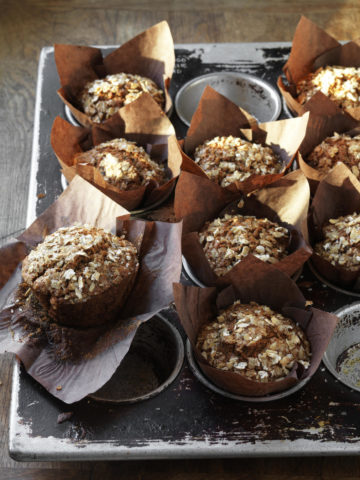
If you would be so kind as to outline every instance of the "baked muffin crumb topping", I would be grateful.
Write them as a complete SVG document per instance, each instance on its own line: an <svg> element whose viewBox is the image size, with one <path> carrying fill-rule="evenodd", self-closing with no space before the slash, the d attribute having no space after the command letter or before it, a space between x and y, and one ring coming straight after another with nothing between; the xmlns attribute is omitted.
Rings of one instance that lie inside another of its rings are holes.
<svg viewBox="0 0 360 480"><path fill-rule="evenodd" d="M349 270L356 270L360 269L360 215L355 212L352 214L339 217L335 219L329 219L329 223L323 227L323 233L324 239L315 245L315 252L335 266L345 268Z"/></svg>
<svg viewBox="0 0 360 480"><path fill-rule="evenodd" d="M333 136L325 138L307 157L307 163L312 167L323 173L327 173L332 168L339 162L343 162L352 172L358 179L360 176L360 135L352 137L345 134L339 134L335 132Z"/></svg>
<svg viewBox="0 0 360 480"><path fill-rule="evenodd" d="M131 190L143 185L147 185L150 181L154 181L159 185L165 183L166 179L166 175L165 166L154 161L150 157L142 147L131 141L121 138L116 138L106 142L104 142L87 151L76 155L75 159L77 163L86 163L91 164L98 168L105 181L115 186L121 190Z"/></svg>
<svg viewBox="0 0 360 480"><path fill-rule="evenodd" d="M275 263L288 255L287 249L290 237L288 230L280 225L265 218L257 218L253 216L232 215L226 214L225 216L206 223L199 233L199 240L204 250L206 257L215 273L219 276L224 275L240 261L250 253L266 263Z"/></svg>
<svg viewBox="0 0 360 480"><path fill-rule="evenodd" d="M282 162L274 153L270 147L264 146L244 140L238 137L228 136L224 137L216 137L203 143L196 148L194 154L194 160L205 172L211 180L217 182L220 186L225 187L237 181L241 182L245 180L253 174L262 175L279 173L283 170L284 166Z"/></svg>
<svg viewBox="0 0 360 480"><path fill-rule="evenodd" d="M239 373L255 381L264 382L277 381L282 379L288 375L296 362L302 364L305 369L309 367L311 355L309 342L300 326L292 320L274 311L270 307L252 302L248 304L243 304L238 300L228 308L222 311L215 321L204 325L199 332L196 345L204 358L215 368Z"/></svg>
<svg viewBox="0 0 360 480"><path fill-rule="evenodd" d="M95 123L100 123L106 120L113 115L122 107L134 101L143 93L149 93L159 105L162 109L164 105L164 94L154 81L149 78L138 75L122 73L108 75L102 79L97 79L86 84L80 96L80 100L85 113Z"/></svg>
<svg viewBox="0 0 360 480"><path fill-rule="evenodd" d="M123 237L118 237L102 229L87 225L76 225L69 227L64 227L45 237L44 241L30 252L23 264L23 279L31 288L55 297L61 297L73 303L84 301L89 297L103 292L111 285L120 283L122 279L134 274L138 268L137 250L135 246Z"/></svg>
<svg viewBox="0 0 360 480"><path fill-rule="evenodd" d="M360 68L336 66L321 67L314 72L309 74L303 79L298 82L296 88L299 102L303 104L309 100L318 90L327 96L341 108L345 109L352 108L359 106L360 98Z"/></svg>

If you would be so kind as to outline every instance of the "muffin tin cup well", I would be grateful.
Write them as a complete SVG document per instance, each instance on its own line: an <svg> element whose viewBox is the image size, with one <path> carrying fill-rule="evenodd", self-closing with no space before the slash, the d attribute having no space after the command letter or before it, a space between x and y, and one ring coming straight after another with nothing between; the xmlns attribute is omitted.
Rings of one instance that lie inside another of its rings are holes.
<svg viewBox="0 0 360 480"><path fill-rule="evenodd" d="M335 312L339 319L338 323L333 334L323 358L324 364L337 380L354 390L360 392L360 303L357 302L339 309Z"/></svg>
<svg viewBox="0 0 360 480"><path fill-rule="evenodd" d="M359 297L360 299L360 292L343 288L339 286L332 283L321 275L317 270L311 261L310 259L307 263L311 271L319 281L326 285L330 288L340 293L345 294L351 296Z"/></svg>
<svg viewBox="0 0 360 480"><path fill-rule="evenodd" d="M181 370L184 358L184 347L182 339L178 331L170 322L160 315L156 315L139 328L128 352L123 361L111 379L98 391L89 396L96 401L119 404L127 404L140 402L151 398L163 392L176 378Z"/></svg>
<svg viewBox="0 0 360 480"><path fill-rule="evenodd" d="M166 202L173 192L173 191L175 187L175 182L173 186L167 193L168 194L156 202L144 208L140 209L135 209L130 211L131 215L141 215L149 212L153 210L161 205ZM67 188L69 184L65 177L63 173L61 175L61 186L63 191Z"/></svg>
<svg viewBox="0 0 360 480"><path fill-rule="evenodd" d="M281 102L280 97L276 89L269 83L262 79L252 75L236 72L215 72L196 77L183 85L179 90L175 99L175 109L180 119L189 127L192 117L199 103L202 94L206 86L210 86L219 93L223 95L255 117L258 122L265 122L277 120L281 112Z"/></svg>
<svg viewBox="0 0 360 480"><path fill-rule="evenodd" d="M66 119L73 125L77 127L81 125L77 119L76 119L68 105L65 104L64 107L64 114ZM171 117L173 110L173 106L171 105L170 109L166 114L169 118Z"/></svg>
<svg viewBox="0 0 360 480"><path fill-rule="evenodd" d="M182 261L183 269L185 273L194 284L195 285L203 288L207 286L197 278L190 265L186 259L184 255L182 255ZM298 280L302 272L303 268L304 267L300 267L292 276L291 274L291 279L295 282ZM360 297L360 292L359 295Z"/></svg>
<svg viewBox="0 0 360 480"><path fill-rule="evenodd" d="M204 373L199 367L189 340L187 338L186 345L186 356L191 370L195 377L206 387L218 394L230 399L253 403L254 402L260 403L273 401L281 399L291 395L305 386L312 377L307 377L299 382L293 387L281 392L278 392L262 396L254 396L238 395L222 389L213 383Z"/></svg>

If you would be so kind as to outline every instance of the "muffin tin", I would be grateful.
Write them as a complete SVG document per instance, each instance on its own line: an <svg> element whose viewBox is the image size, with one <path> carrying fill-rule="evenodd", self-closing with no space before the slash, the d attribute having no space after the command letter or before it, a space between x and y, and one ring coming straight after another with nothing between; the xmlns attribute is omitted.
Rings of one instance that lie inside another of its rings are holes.
<svg viewBox="0 0 360 480"><path fill-rule="evenodd" d="M308 383L288 397L264 403L225 397L202 383L191 371L191 352L187 351L190 362L178 362L179 374L162 392L144 401L115 405L89 398L68 406L52 397L16 363L14 368L11 405L9 447L11 456L18 460L104 460L201 457L279 456L353 454L360 454L360 426L358 420L360 394L343 385L322 366ZM240 72L263 78L274 86L290 51L290 43L252 43L248 44L205 44L177 45L176 50L176 65L171 88L173 99L182 85L195 77L215 72ZM58 82L52 47L44 47L40 58L34 127L34 137L27 221L28 225L62 193L61 176L57 161L50 147L50 132L53 119L59 114L66 118L64 106L55 94ZM306 298L313 302L315 307L333 311L356 300L340 292L335 292L314 277L306 265L298 283ZM175 311L171 306L158 314L177 329L186 342ZM174 112L171 118L179 138L184 137L187 127ZM57 423L58 415L65 412L72 412L68 421ZM184 272L181 281L192 284ZM105 47L103 52L107 53L114 47ZM284 110L279 118L287 118Z"/></svg>

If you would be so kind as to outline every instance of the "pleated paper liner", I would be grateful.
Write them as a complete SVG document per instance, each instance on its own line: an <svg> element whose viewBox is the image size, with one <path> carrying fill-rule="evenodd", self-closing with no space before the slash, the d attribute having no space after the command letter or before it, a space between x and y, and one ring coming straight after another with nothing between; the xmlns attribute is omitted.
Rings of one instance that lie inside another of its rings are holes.
<svg viewBox="0 0 360 480"><path fill-rule="evenodd" d="M182 160L178 147L173 126L150 95L144 94L140 98L123 108L104 125L94 125L90 127L76 127L67 122L60 117L56 117L51 132L51 144L62 168L64 175L69 182L77 173L95 186L110 198L130 211L150 209L166 200L172 192L177 177L179 173ZM130 190L122 190L106 181L98 169L89 163L85 163L77 160L76 155L93 147L115 138L124 138L130 141L134 141L145 149L153 160L160 164L165 166L169 178L164 184L160 185L151 182L147 185Z"/></svg>
<svg viewBox="0 0 360 480"><path fill-rule="evenodd" d="M310 244L314 247L319 242L323 239L322 228L331 219L354 213L360 214L360 182L343 163L339 163L320 181L314 197L309 211L308 222ZM350 294L353 292L360 293L360 267L355 270L351 270L338 266L333 265L320 255L314 253L311 258L311 265L328 283L330 287L334 285L346 291Z"/></svg>
<svg viewBox="0 0 360 480"><path fill-rule="evenodd" d="M350 67L360 67L360 39L355 40L342 45L334 38L304 16L302 16L296 28L288 61L283 68L287 84L285 84L281 75L278 79L278 86L280 91L283 96L288 107L292 112L298 115L302 115L309 110L308 102L302 105L297 101L296 84L310 73L315 71L320 67L324 67L328 65ZM360 105L359 107L348 109L347 111L355 120L360 120ZM324 95L324 102L334 103L329 98Z"/></svg>
<svg viewBox="0 0 360 480"><path fill-rule="evenodd" d="M242 261L224 275L220 277L215 274L206 258L198 237L198 233L206 222L228 213L246 215L253 215L259 218L268 218L281 224L287 228L290 233L289 255L273 266L290 276L295 275L310 256L313 251L306 242L307 236L307 230L306 221L310 195L308 183L301 171L297 170L288 174L272 184L260 190L256 194L242 198L243 206L238 208L239 199L230 198L232 194L208 179L186 172L181 173L175 192L174 210L176 218L183 218L183 229L182 252L193 275L202 285L225 285L231 283L233 278L237 276L238 269ZM256 260L253 266L255 270L258 264Z"/></svg>
<svg viewBox="0 0 360 480"><path fill-rule="evenodd" d="M308 180L310 185L311 193L314 194L319 183L326 175L326 174L307 164L307 157L314 149L318 145L326 138L334 135L334 133L345 134L352 136L360 135L360 123L342 111L334 102L330 102L324 95L317 93L307 104L310 114L305 136L299 150L297 157L297 162L300 168Z"/></svg>
<svg viewBox="0 0 360 480"><path fill-rule="evenodd" d="M148 222L131 219L124 209L77 175L65 191L17 240L0 249L0 282L3 287L0 293L0 351L13 352L21 359L27 371L53 395L67 403L75 402L98 390L111 378L128 351L138 327L168 305L173 299L172 282L179 281L181 270L181 223ZM86 223L122 234L138 247L140 268L133 288L117 319L100 327L80 329L61 326L46 320L42 325L38 309L31 301L20 308L16 300L16 292L21 281L21 263L28 249L41 242L45 235L75 222Z"/></svg>
<svg viewBox="0 0 360 480"><path fill-rule="evenodd" d="M142 75L152 79L165 93L165 104L164 109L166 113L172 109L172 102L168 92L175 63L174 44L167 21L162 21L138 35L121 46L105 57L103 57L101 50L93 47L59 44L55 44L55 59L61 86L58 93L64 104L68 106L71 112L79 123L84 126L90 126L94 123L83 111L79 101L80 93L87 82L103 78L108 74L125 73Z"/></svg>
<svg viewBox="0 0 360 480"><path fill-rule="evenodd" d="M182 170L207 178L207 174L194 162L193 157L196 147L208 140L218 136L230 136L241 137L252 142L269 146L280 159L283 165L281 173L262 175L253 174L242 182L237 181L224 188L227 192L236 193L249 193L265 186L277 180L289 171L296 153L304 137L308 118L308 113L300 118L282 120L258 124L250 114L208 86L204 91L198 106L192 118L187 135L181 144L183 157Z"/></svg>
<svg viewBox="0 0 360 480"><path fill-rule="evenodd" d="M174 284L174 297L181 324L184 328L189 339L197 362L205 376L222 389L236 395L258 397L285 391L292 388L302 381L312 376L318 368L337 322L337 316L317 309L305 307L305 299L295 283L286 275L272 266L256 260L257 268L253 268L253 263L248 257L240 265L238 275L232 284L221 291L214 287L206 288L193 287L180 284ZM238 298L243 304L253 301L271 308L298 323L303 329L311 346L311 359L309 368L304 370L296 363L288 375L281 380L265 383L251 380L240 373L222 370L212 367L196 347L196 342L199 330L203 325L214 320L221 310L232 304Z"/></svg>

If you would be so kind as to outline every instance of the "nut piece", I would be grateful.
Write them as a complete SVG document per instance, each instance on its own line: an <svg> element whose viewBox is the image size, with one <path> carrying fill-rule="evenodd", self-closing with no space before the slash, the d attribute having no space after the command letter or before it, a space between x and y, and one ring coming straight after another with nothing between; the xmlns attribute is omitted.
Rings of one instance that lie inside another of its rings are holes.
<svg viewBox="0 0 360 480"><path fill-rule="evenodd" d="M343 162L352 172L357 178L360 178L360 135L353 137L351 137L345 134L339 134L335 132L333 136L325 138L309 155L307 158L307 163L312 167L323 173L327 173L332 168L339 162Z"/></svg>
<svg viewBox="0 0 360 480"><path fill-rule="evenodd" d="M299 81L296 87L299 103L303 104L309 100L317 91L321 91L325 95L337 104L341 108L345 110L359 106L360 94L360 68L336 66L327 66L318 68L314 73L308 74L305 78Z"/></svg>
<svg viewBox="0 0 360 480"><path fill-rule="evenodd" d="M194 160L205 172L211 180L219 184L220 186L225 187L237 181L242 182L253 174L262 175L280 173L284 168L282 161L276 156L270 147L265 147L259 144L249 142L237 137L229 136L227 137L216 137L198 146L195 151L194 156Z"/></svg>
<svg viewBox="0 0 360 480"><path fill-rule="evenodd" d="M253 216L231 215L226 214L223 218L218 218L211 222L207 222L199 233L199 240L204 250L206 257L215 273L219 276L224 275L240 261L250 253L263 261L270 263L275 263L288 255L287 249L290 237L288 230L280 225L265 218L257 218Z"/></svg>
<svg viewBox="0 0 360 480"><path fill-rule="evenodd" d="M237 300L233 305L222 311L215 321L203 326L199 333L196 345L204 358L215 368L236 372L241 374L252 380L262 382L278 381L287 376L296 362L308 369L311 355L309 343L303 331L297 323L264 305L260 305L255 302L246 305Z"/></svg>
<svg viewBox="0 0 360 480"><path fill-rule="evenodd" d="M122 190L130 190L135 189L142 185L147 185L150 181L154 181L159 185L166 182L166 175L165 166L159 164L152 160L142 147L135 143L122 138L118 138L104 142L85 152L75 155L76 164L83 163L91 164L98 168L104 179L104 180Z"/></svg>
<svg viewBox="0 0 360 480"><path fill-rule="evenodd" d="M315 245L314 251L335 266L345 268L352 271L360 269L360 215L355 212L352 214L339 217L335 219L330 219L328 224L323 227L323 233L324 239Z"/></svg>
<svg viewBox="0 0 360 480"><path fill-rule="evenodd" d="M162 109L164 105L164 93L156 84L153 80L143 76L124 73L118 73L116 74L108 75L104 78L95 80L87 83L84 88L80 96L80 100L84 111L94 123L100 123L106 120L113 115L122 107L134 101L143 93L149 93L159 105Z"/></svg>

